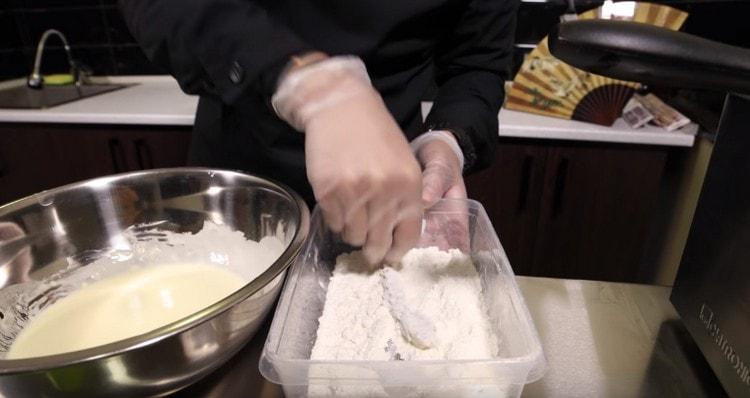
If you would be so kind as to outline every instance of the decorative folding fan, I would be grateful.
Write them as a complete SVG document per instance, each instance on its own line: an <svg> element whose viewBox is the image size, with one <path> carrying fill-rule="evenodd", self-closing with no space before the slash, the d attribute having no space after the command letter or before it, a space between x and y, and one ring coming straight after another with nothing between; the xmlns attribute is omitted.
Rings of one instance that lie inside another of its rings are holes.
<svg viewBox="0 0 750 398"><path fill-rule="evenodd" d="M546 36L527 57L515 78L507 96L505 107L509 109L562 118L584 121L609 126L619 117L625 104L639 87L639 83L613 79L594 74L575 68L552 56L549 50ZM604 6L578 15L578 19L625 19L678 30L687 18L687 13L670 7L651 3L623 2L614 3L608 2Z"/></svg>

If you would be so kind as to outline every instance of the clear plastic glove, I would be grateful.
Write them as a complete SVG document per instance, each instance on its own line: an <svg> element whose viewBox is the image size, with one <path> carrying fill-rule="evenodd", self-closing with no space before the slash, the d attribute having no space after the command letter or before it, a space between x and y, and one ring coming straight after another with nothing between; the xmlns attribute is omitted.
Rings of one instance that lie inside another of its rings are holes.
<svg viewBox="0 0 750 398"><path fill-rule="evenodd" d="M289 73L283 77L279 88L272 101L278 115L306 135L305 150L308 179L327 223L333 231L340 232L347 243L357 246L362 245L365 256L371 264L379 264L383 259L392 263L398 262L404 254L416 244L420 234L422 206L421 199L420 168L401 130L386 108L382 98L371 85L363 63L356 57L334 57Z"/></svg>
<svg viewBox="0 0 750 398"><path fill-rule="evenodd" d="M467 195L462 173L463 165L463 157L455 140L449 132L443 131L431 131L417 138L411 145L423 170L422 188L422 198L424 206L428 208L432 206L440 199L466 199Z"/></svg>
<svg viewBox="0 0 750 398"><path fill-rule="evenodd" d="M435 211L426 220L421 246L436 246L442 250L457 249L468 252L469 248L468 211L466 204L467 192L462 175L463 163L463 156L457 143L452 134L446 131L431 131L417 138L411 145L423 170L423 179L422 200L425 207Z"/></svg>

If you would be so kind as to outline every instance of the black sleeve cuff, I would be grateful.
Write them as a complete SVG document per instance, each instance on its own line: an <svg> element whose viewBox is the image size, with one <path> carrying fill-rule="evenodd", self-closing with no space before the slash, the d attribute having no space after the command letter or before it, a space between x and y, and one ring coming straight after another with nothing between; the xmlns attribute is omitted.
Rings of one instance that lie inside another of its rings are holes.
<svg viewBox="0 0 750 398"><path fill-rule="evenodd" d="M449 131L455 137L464 157L464 165L462 171L464 174L474 169L477 161L477 155L476 150L469 135L462 129L446 122L435 122L437 123L427 124L427 131L440 130Z"/></svg>

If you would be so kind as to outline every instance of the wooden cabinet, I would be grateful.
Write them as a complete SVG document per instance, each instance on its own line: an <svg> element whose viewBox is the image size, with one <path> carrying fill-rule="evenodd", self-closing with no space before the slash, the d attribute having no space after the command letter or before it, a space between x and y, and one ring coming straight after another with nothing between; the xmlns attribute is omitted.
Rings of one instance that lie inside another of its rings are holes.
<svg viewBox="0 0 750 398"><path fill-rule="evenodd" d="M466 177L466 181L469 197L480 202L485 208L516 273L527 275L531 274L534 244L540 207L540 196L542 191L547 151L545 147L512 142L505 142L497 147L495 159L491 167L475 174Z"/></svg>
<svg viewBox="0 0 750 398"><path fill-rule="evenodd" d="M22 129L10 129L0 128L0 203L3 204L31 193L37 192L39 188L44 189L64 184L67 180L63 173L58 172L59 167L50 169L49 165L61 163L60 151L48 142L51 140L47 132L41 132L29 134Z"/></svg>
<svg viewBox="0 0 750 398"><path fill-rule="evenodd" d="M190 127L109 126L34 124L1 124L0 129L0 204L47 189L73 182L123 172L154 168L182 166L186 164L191 132Z"/></svg>
<svg viewBox="0 0 750 398"><path fill-rule="evenodd" d="M484 205L517 274L556 277L638 282L645 281L640 274L643 254L652 223L662 175L668 154L667 147L504 138L499 140L495 160L491 168L465 178L469 195ZM190 141L190 127L104 126L32 124L0 124L0 204L37 192L76 181L128 171L185 165Z"/></svg>
<svg viewBox="0 0 750 398"><path fill-rule="evenodd" d="M467 177L467 186L470 197L481 201L487 210L516 273L526 275L634 282L641 281L640 265L652 222L659 192L661 178L668 153L667 149L640 145L597 144L555 141L504 139L499 142L495 162L489 170Z"/></svg>

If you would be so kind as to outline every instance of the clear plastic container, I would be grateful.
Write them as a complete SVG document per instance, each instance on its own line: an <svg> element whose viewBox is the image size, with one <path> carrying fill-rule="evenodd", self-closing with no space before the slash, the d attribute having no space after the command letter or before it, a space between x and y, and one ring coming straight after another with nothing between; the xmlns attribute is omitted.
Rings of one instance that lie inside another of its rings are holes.
<svg viewBox="0 0 750 398"><path fill-rule="evenodd" d="M291 269L279 302L260 361L260 370L265 378L282 386L288 398L307 397L518 397L526 384L542 378L546 363L539 338L504 251L483 207L478 202L470 200L443 200L425 213L419 247L459 248L470 254L480 276L484 301L494 332L501 340L499 352L492 359L472 360L354 361L335 361L309 360L325 302L327 287L337 255L354 249L344 243L324 225L319 209L314 210L308 242Z"/></svg>

